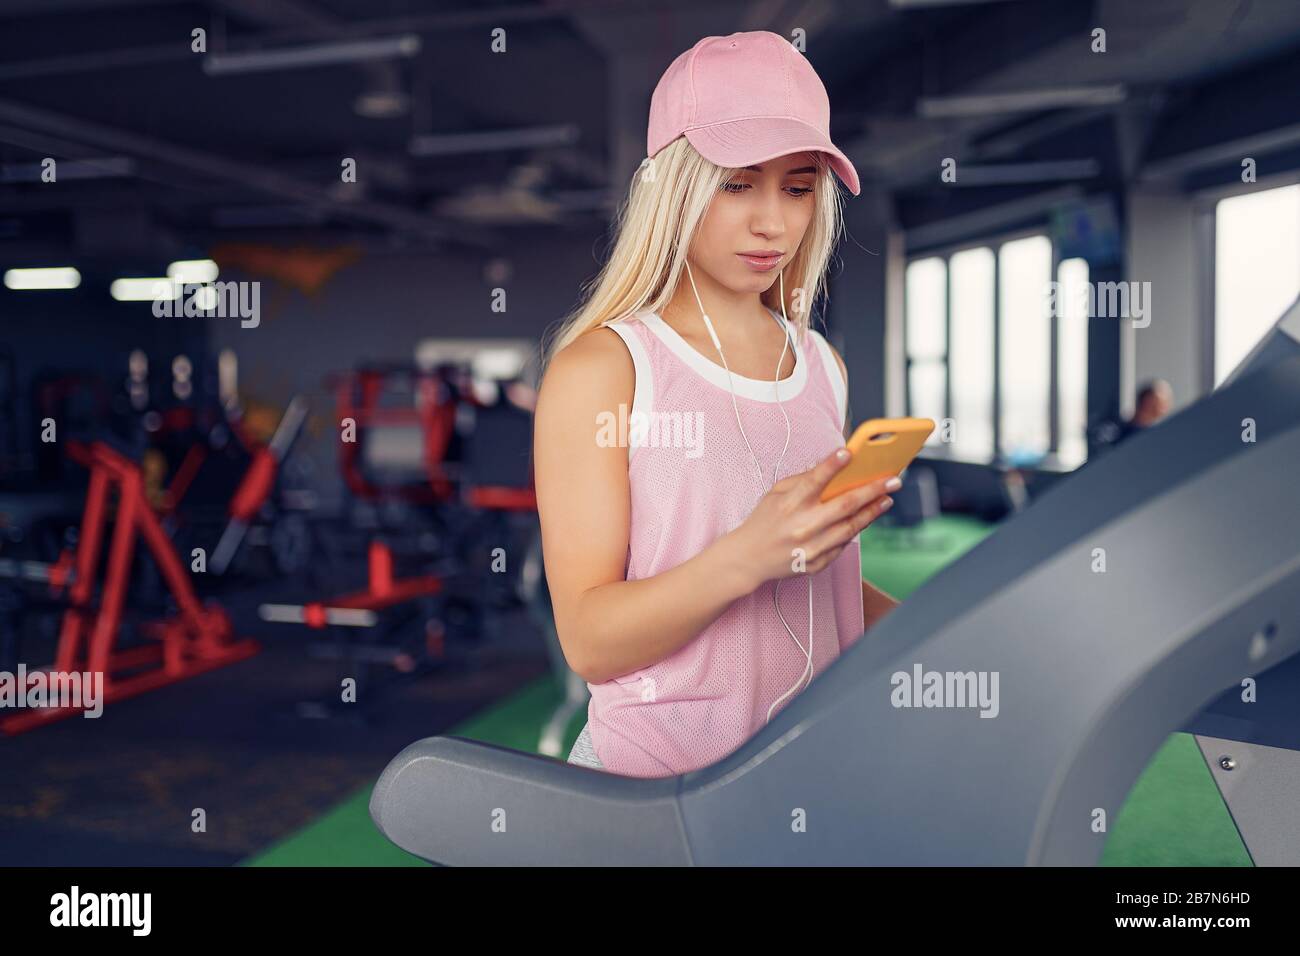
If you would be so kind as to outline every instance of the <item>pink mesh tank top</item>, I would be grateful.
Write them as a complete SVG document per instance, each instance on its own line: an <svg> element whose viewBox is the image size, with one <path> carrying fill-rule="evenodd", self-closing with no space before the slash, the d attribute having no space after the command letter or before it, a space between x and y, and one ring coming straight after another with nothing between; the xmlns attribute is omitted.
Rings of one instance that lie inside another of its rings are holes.
<svg viewBox="0 0 1300 956"><path fill-rule="evenodd" d="M725 368L699 353L655 313L645 311L609 325L626 343L635 365L635 397L627 418L631 511L626 580L648 578L681 564L745 521L765 492L786 439L786 425L774 391L778 389L791 425L790 443L777 479L808 470L842 444L847 397L844 380L824 336L812 329L799 341L796 326L787 322L797 346L794 371L778 384L732 375L741 422L764 471L763 488L736 424ZM704 767L728 755L763 726L770 706L797 682L807 663L773 609L773 589L779 587L781 612L802 645L808 645L808 578L798 575L765 584L731 604L710 626L663 661L590 687L588 722L593 747L606 771L636 777L668 777ZM824 671L864 630L860 554L855 540L829 566L813 576L813 677Z"/></svg>

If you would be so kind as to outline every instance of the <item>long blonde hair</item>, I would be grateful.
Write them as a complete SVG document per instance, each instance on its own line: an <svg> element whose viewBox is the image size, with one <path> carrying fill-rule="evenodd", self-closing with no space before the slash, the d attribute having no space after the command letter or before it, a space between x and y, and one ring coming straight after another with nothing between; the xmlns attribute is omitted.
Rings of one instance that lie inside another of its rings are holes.
<svg viewBox="0 0 1300 956"><path fill-rule="evenodd" d="M615 247L597 276L583 287L584 302L561 321L543 352L542 372L554 356L587 331L642 311L659 312L670 300L685 269L687 254L696 230L722 185L732 179L740 170L717 166L700 155L683 135L671 143L638 169L614 223ZM785 267L786 312L803 336L819 297L825 295L825 271L842 231L842 201L835 178L821 152L812 153L817 169L812 220L795 256ZM780 283L775 283L760 297L764 305L781 315Z"/></svg>

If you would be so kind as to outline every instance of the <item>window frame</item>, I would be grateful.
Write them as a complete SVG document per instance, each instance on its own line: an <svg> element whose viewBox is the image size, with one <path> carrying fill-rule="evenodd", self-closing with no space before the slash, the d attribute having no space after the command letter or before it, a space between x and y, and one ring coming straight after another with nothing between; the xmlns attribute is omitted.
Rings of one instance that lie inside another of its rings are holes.
<svg viewBox="0 0 1300 956"><path fill-rule="evenodd" d="M1233 182L1196 190L1192 195L1197 260L1201 265L1197 290L1198 305L1200 361L1198 370L1200 394L1207 395L1215 390L1218 325L1217 302L1217 207L1220 201L1244 195L1258 193L1300 184L1300 169L1289 169L1259 178L1253 183Z"/></svg>
<svg viewBox="0 0 1300 956"><path fill-rule="evenodd" d="M950 261L954 254L973 249L989 248L993 255L993 378L992 412L993 452L991 459L984 460L955 455L949 445L927 446L921 453L931 457L943 457L989 465L1004 465L1008 463L1002 451L1001 274L1001 247L1010 242L1037 236L1048 239L1051 250L1051 269L1049 281L1059 281L1060 249L1051 232L1050 224L1046 222L998 232L981 238L910 249L904 254L904 276L913 262L933 258L943 259L945 269L945 346L943 355L944 377L944 418L952 418L951 338L952 324L952 285ZM1049 444L1043 459L1035 468L1054 467L1059 460L1060 423L1059 418L1059 315L1051 315L1050 320L1049 409ZM904 414L912 417L911 358L906 298L903 304L902 338ZM906 297L906 281L902 290Z"/></svg>
<svg viewBox="0 0 1300 956"><path fill-rule="evenodd" d="M950 337L951 329L951 274L948 262L950 255L927 252L905 258L903 274L904 311L902 329L904 413L905 417L912 417L912 370L913 362L909 338L909 323L907 319L907 270L913 262L934 258L943 258L944 264L944 347L941 359L944 370L944 387L943 414L946 419L951 417ZM927 362L936 360L926 358Z"/></svg>

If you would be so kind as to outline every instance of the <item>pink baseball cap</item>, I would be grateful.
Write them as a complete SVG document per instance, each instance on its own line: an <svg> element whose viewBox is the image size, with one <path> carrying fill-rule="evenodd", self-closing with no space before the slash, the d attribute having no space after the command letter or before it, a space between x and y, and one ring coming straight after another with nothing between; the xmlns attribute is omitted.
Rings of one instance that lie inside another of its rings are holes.
<svg viewBox="0 0 1300 956"><path fill-rule="evenodd" d="M817 151L829 154L829 165L854 196L861 190L854 164L832 143L829 134L829 100L824 86L811 65L787 39L769 31L751 31L704 38L673 61L652 93L647 136L647 155L652 157L682 134L703 157L722 167L745 167L791 153Z"/></svg>

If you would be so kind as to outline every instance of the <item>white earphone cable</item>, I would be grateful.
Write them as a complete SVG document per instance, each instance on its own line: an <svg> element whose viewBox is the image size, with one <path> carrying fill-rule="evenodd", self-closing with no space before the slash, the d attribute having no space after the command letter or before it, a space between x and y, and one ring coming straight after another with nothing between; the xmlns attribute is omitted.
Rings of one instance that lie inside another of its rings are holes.
<svg viewBox="0 0 1300 956"><path fill-rule="evenodd" d="M720 341L702 304L689 262L686 263L688 276L704 322L728 376L729 389L738 428L757 470L760 498L777 483L779 469L790 443L792 427L781 398L779 380L780 368L791 342L788 317L785 312L785 302L783 269L779 274L782 311L782 324L785 339L773 379L774 395L782 412L787 428L786 441L780 456L774 466L771 486L765 488L762 468L743 428L735 396L734 381ZM808 588L809 636L807 648L800 642L781 612L778 593L782 579L776 579L773 590L774 607L779 619L805 659L805 665L797 681L769 707L765 720L770 721L773 712L778 705L800 689L806 678L810 684L815 669L813 663L813 612L812 577L806 573Z"/></svg>

